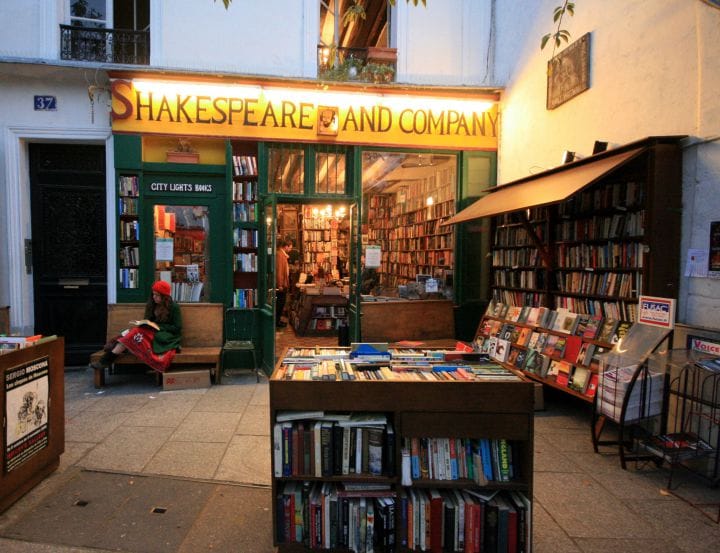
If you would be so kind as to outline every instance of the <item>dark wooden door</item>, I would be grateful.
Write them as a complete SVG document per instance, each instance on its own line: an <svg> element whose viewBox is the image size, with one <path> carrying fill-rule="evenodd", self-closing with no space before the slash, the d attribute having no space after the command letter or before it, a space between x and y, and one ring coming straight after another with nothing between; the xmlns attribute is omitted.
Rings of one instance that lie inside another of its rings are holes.
<svg viewBox="0 0 720 553"><path fill-rule="evenodd" d="M105 340L107 301L105 179L105 150L103 146L56 144L29 144L32 228L32 267L34 286L34 304L35 332L46 335L57 334L65 337L66 365L87 365L89 354L101 347Z"/></svg>

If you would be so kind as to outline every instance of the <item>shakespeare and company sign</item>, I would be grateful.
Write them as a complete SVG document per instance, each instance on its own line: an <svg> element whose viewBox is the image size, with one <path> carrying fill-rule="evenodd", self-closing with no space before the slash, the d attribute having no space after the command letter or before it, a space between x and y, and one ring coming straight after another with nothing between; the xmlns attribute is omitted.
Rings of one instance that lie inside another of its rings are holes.
<svg viewBox="0 0 720 553"><path fill-rule="evenodd" d="M263 85L228 84L169 81L115 80L111 84L113 132L257 139L308 142L320 141L346 144L431 147L452 149L496 151L497 147L498 113L495 96L422 96L392 92L332 92L319 89L279 88Z"/></svg>

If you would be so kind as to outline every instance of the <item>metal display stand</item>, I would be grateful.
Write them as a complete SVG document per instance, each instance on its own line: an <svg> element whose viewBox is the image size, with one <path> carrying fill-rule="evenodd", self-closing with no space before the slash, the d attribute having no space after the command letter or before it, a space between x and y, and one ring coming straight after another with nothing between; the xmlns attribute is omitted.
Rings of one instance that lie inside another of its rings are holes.
<svg viewBox="0 0 720 553"><path fill-rule="evenodd" d="M597 392L594 399L591 429L593 447L595 452L599 452L599 446L617 446L622 469L627 469L627 460L636 460L640 458L636 452L635 443L638 436L652 433L662 426L662 418L665 411L665 391L667 377L663 372L652 369L647 362L650 355L664 344L671 331L665 328L641 324L634 324L621 343L617 344L614 350L600 356L601 363ZM609 419L618 425L618 435L616 439L600 439ZM643 458L651 458L647 454Z"/></svg>

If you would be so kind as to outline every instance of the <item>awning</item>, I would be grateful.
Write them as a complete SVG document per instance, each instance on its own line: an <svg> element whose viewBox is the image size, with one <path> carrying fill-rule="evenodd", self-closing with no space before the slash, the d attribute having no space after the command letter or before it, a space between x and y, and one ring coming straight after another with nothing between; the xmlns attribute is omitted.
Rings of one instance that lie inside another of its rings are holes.
<svg viewBox="0 0 720 553"><path fill-rule="evenodd" d="M636 148L598 159L587 159L572 165L504 185L498 187L446 221L442 224L455 224L475 219L563 201L573 194L590 185L617 168L642 153L647 148Z"/></svg>

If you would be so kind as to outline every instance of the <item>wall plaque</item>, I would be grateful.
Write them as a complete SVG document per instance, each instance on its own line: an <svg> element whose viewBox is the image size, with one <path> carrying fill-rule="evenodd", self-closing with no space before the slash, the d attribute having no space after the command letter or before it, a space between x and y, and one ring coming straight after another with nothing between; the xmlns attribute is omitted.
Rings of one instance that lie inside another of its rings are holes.
<svg viewBox="0 0 720 553"><path fill-rule="evenodd" d="M546 106L548 110L554 109L589 88L589 65L590 33L586 34L548 61L547 92L547 99Z"/></svg>

